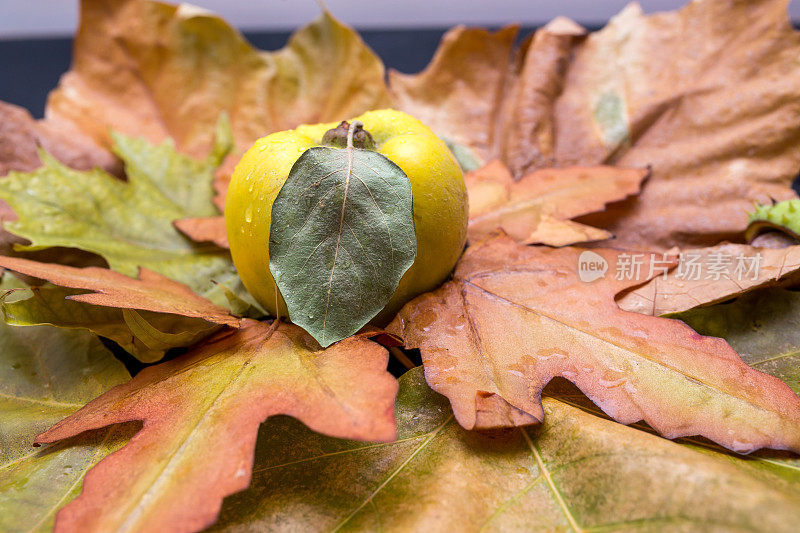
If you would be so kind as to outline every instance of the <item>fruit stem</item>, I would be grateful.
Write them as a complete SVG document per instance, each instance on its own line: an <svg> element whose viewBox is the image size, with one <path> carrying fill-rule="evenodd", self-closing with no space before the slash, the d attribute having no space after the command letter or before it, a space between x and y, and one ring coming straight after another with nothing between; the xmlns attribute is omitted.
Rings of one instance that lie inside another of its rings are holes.
<svg viewBox="0 0 800 533"><path fill-rule="evenodd" d="M357 128L363 128L363 123L360 121L353 121L350 125L348 129L347 140L347 148L352 150L353 146L353 137L355 132Z"/></svg>
<svg viewBox="0 0 800 533"><path fill-rule="evenodd" d="M348 121L343 121L335 128L329 129L323 136L321 144L324 145L339 148L356 148L374 150L375 146L374 140L367 130L363 129L363 123L359 121L354 121L352 125Z"/></svg>

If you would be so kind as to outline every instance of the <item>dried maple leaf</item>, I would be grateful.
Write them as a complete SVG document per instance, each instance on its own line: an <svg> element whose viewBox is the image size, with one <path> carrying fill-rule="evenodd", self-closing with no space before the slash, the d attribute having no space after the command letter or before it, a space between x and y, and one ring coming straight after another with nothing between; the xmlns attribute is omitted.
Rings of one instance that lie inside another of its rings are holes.
<svg viewBox="0 0 800 533"><path fill-rule="evenodd" d="M581 242L606 239L613 236L606 231L576 223L568 219L603 209L606 203L622 199L639 191L640 184L648 174L647 169L628 169L609 167L577 167L558 169L540 169L515 182L505 165L499 161L493 161L480 169L466 174L465 179L469 194L470 210L469 239L474 242L500 228L516 241L528 244L537 243L560 246Z"/></svg>
<svg viewBox="0 0 800 533"><path fill-rule="evenodd" d="M47 324L65 328L88 330L112 340L142 362L148 363L161 360L168 349L193 345L222 327L202 319L133 309L99 306L69 299L86 291L51 286L41 287L26 287L22 284L15 291L0 297L0 311L5 322L17 326L26 326Z"/></svg>
<svg viewBox="0 0 800 533"><path fill-rule="evenodd" d="M800 108L793 104L800 96L800 71L793 66L800 51L800 38L787 19L785 0L727 1L693 2L679 11L644 16L636 3L627 8L603 29L584 38L577 27L562 20L538 31L515 59L507 30L478 39L476 31L458 28L448 33L429 68L415 76L390 74L391 89L400 108L417 116L442 134L475 149L484 159L501 158L517 177L540 167L609 164L637 167L652 165L653 175L637 200L622 203L602 214L578 220L613 232L622 246L647 249L716 244L722 238L740 235L748 223L746 213L752 202L795 197L789 186L800 165ZM471 68L462 68L466 57Z"/></svg>
<svg viewBox="0 0 800 533"><path fill-rule="evenodd" d="M227 249L229 248L227 233L223 215L214 217L201 217L180 219L175 221L174 224L180 231L193 240L197 242L212 242L221 247Z"/></svg>
<svg viewBox="0 0 800 533"><path fill-rule="evenodd" d="M672 442L604 419L560 396L543 398L547 418L541 426L488 434L467 431L457 425L446 399L430 390L419 368L401 376L397 403L398 441L378 446L338 440L314 434L295 420L275 417L261 427L251 489L226 499L218 522L210 531L379 531L543 531L698 530L747 531L795 532L800 515L800 487L795 478L800 459L780 460L775 452L765 458L744 458L693 444Z"/></svg>
<svg viewBox="0 0 800 533"><path fill-rule="evenodd" d="M73 69L62 77L59 87L50 94L46 112L48 123L67 124L92 137L101 146L110 147L109 127L129 135L143 136L155 143L172 137L180 150L195 156L204 156L212 144L212 128L222 110L229 113L236 146L243 151L258 138L272 132L293 128L300 124L337 120L389 105L389 97L384 81L384 68L379 58L364 44L359 35L326 12L293 35L285 48L274 52L261 52L248 44L242 35L214 14L185 4L178 6L139 0L82 0L81 19L74 46ZM222 173L225 177L242 152L234 152Z"/></svg>
<svg viewBox="0 0 800 533"><path fill-rule="evenodd" d="M736 244L724 244L717 246L689 251L684 254L683 265L668 272L666 276L659 275L640 287L625 291L617 296L617 303L623 310L657 316L680 312L697 307L721 302L751 290L768 286L793 286L800 280L800 245L779 249L762 248ZM689 264L707 268L694 269ZM717 271L708 271L716 265Z"/></svg>
<svg viewBox="0 0 800 533"><path fill-rule="evenodd" d="M120 173L118 161L110 152L97 146L90 140L73 131L63 132L48 124L35 121L26 109L0 101L0 177L11 171L31 171L41 165L37 150L40 146L51 153L59 160L70 167L83 170L99 167L114 173Z"/></svg>
<svg viewBox="0 0 800 533"><path fill-rule="evenodd" d="M146 368L128 383L116 387L38 437L37 442L52 442L89 430L127 421L144 420L144 427L124 448L106 458L86 474L82 495L57 513L56 531L162 530L168 524L171 531L196 531L211 524L217 516L223 497L248 487L258 426L268 417L279 414L293 415L315 431L343 438L388 441L395 439L393 404L398 382L385 370L389 354L376 343L351 337L322 351L309 335L296 326L249 322L247 327L219 336L190 353L168 362Z"/></svg>
<svg viewBox="0 0 800 533"><path fill-rule="evenodd" d="M403 74L393 70L388 73L394 106L419 118L441 136L474 149L485 161L497 156L492 149L496 133L492 120L499 114L498 98L503 96L511 66L512 47L518 31L516 27L507 27L494 33L483 30L459 26L447 32L431 62L422 73L414 75Z"/></svg>
<svg viewBox="0 0 800 533"><path fill-rule="evenodd" d="M19 326L27 326L47 324L64 328L88 330L114 341L142 362L154 362L160 360L170 348L191 346L224 326L200 318L188 317L175 314L116 307L107 307L69 299L77 295L85 294L86 290L47 285L43 286L30 286L13 276L6 274L2 280L2 287L6 292L0 296L0 312L4 321L8 324ZM92 282L90 277L81 281ZM169 296L162 303L167 305Z"/></svg>
<svg viewBox="0 0 800 533"><path fill-rule="evenodd" d="M185 285L143 268L139 272L139 280L107 269L95 267L76 268L64 265L44 263L18 258L0 256L0 266L24 274L49 281L59 286L93 291L89 293L69 296L70 300L108 307L143 310L199 318L212 323L235 327L239 327L240 319L230 314L228 310L213 303L197 294Z"/></svg>
<svg viewBox="0 0 800 533"><path fill-rule="evenodd" d="M457 268L452 282L407 304L387 330L403 337L409 348L420 348L429 384L451 400L457 420L466 428L489 428L528 424L542 420L541 390L555 375L569 379L609 415L624 424L644 420L667 438L698 434L742 453L765 447L800 450L800 399L780 380L749 368L723 340L699 336L681 322L620 311L613 296L631 282L608 276L586 284L578 278L579 249L526 248L503 236L470 247ZM596 250L606 262L613 261L614 251Z"/></svg>

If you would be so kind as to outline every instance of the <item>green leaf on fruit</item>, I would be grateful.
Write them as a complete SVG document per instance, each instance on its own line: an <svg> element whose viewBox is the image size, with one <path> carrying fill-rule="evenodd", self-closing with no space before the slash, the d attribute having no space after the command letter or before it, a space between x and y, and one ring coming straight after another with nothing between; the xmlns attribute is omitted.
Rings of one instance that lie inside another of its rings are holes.
<svg viewBox="0 0 800 533"><path fill-rule="evenodd" d="M305 329L324 347L351 335L368 323L389 302L403 275L414 262L416 246L411 187L408 177L396 164L377 152L356 148L314 147L304 152L293 166L272 207L272 224L270 232L270 269L287 306L291 320Z"/></svg>

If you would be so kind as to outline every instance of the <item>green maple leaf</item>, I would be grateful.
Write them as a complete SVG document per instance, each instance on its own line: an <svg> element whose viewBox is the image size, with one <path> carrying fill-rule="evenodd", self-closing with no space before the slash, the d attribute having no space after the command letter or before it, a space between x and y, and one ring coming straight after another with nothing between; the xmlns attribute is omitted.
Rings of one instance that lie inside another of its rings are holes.
<svg viewBox="0 0 800 533"><path fill-rule="evenodd" d="M124 162L127 181L120 180L99 169L83 172L66 167L44 151L39 152L44 166L30 173L13 172L0 182L0 197L10 204L19 219L5 224L7 230L32 242L20 249L29 250L58 246L82 249L102 256L113 270L134 277L141 266L186 284L196 292L221 305L241 306L239 301L229 302L232 292L242 299L247 298L234 270L229 252L210 243L197 243L185 237L172 225L175 220L187 217L202 217L219 214L212 202L214 172L233 145L227 118L223 116L218 125L215 145L207 159L197 160L177 152L171 140L155 146L145 140L113 133L113 150ZM217 285L227 285L228 292Z"/></svg>
<svg viewBox="0 0 800 533"><path fill-rule="evenodd" d="M51 531L56 511L80 492L81 483L86 471L108 454L123 446L131 435L130 427L107 428L85 433L75 438L38 449L32 446L35 436L101 393L127 380L129 376L123 365L113 357L96 336L86 331L65 330L49 326L15 327L0 322L0 531Z"/></svg>
<svg viewBox="0 0 800 533"><path fill-rule="evenodd" d="M214 531L260 530L267 531L474 531L542 531L697 530L791 532L800 518L800 482L796 479L797 459L775 461L776 452L764 452L758 459L744 458L702 443L677 443L594 415L602 414L575 389L544 398L545 420L542 426L510 429L486 434L464 430L456 422L447 399L433 392L425 382L420 367L401 377L397 403L398 441L380 444L338 440L316 434L289 417L273 417L261 426L251 489L227 498Z"/></svg>

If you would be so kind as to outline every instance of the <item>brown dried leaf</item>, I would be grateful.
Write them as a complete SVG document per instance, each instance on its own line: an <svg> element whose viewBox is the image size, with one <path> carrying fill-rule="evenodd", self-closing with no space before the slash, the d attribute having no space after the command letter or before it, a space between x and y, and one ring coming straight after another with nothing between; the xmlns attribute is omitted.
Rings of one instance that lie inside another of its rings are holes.
<svg viewBox="0 0 800 533"><path fill-rule="evenodd" d="M197 242L212 242L222 248L228 249L229 245L225 223L223 215L213 217L188 218L177 220L173 223L180 231L193 240Z"/></svg>
<svg viewBox="0 0 800 533"><path fill-rule="evenodd" d="M705 271L689 272L690 266L671 270L666 276L658 276L641 286L618 295L617 302L622 310L657 316L680 312L697 307L717 303L737 296L754 289L770 286L793 286L800 280L800 245L781 249L760 248L736 244L724 244L718 246L686 252L692 263L706 267ZM707 266L716 264L723 270L719 279ZM759 266L752 272L746 271L757 261ZM737 257L742 257L741 272L735 272L740 263Z"/></svg>
<svg viewBox="0 0 800 533"><path fill-rule="evenodd" d="M93 267L77 268L64 265L34 262L26 259L0 256L0 266L20 273L49 281L59 286L94 291L89 293L70 296L69 299L100 306L151 311L204 319L209 322L235 327L239 327L240 319L232 315L225 309L198 295L187 286L144 268L139 270L139 279L132 278L108 269Z"/></svg>
<svg viewBox="0 0 800 533"><path fill-rule="evenodd" d="M314 431L342 438L387 441L395 439L394 400L399 385L385 369L389 355L379 345L363 339L349 338L322 351L312 338L296 326L248 322L242 329L219 336L192 352L171 361L147 368L126 384L115 387L37 438L37 442L51 442L112 424L141 420L144 428L123 448L105 459L87 473L82 494L57 514L55 531L198 531L214 522L224 497L249 486L258 426L271 415L286 414L298 418Z"/></svg>
<svg viewBox="0 0 800 533"><path fill-rule="evenodd" d="M594 402L617 421L629 424L643 419L667 438L699 434L741 453L767 447L800 451L800 400L781 380L749 368L724 340L701 336L679 321L624 312L614 303L614 295L631 283L610 275L587 284L578 278L578 248L524 247L503 236L470 247L457 268L454 281L407 304L387 330L402 335L408 348L420 348L429 385L450 399L456 418L466 429L505 427L542 421L541 389L554 377L561 376L575 383ZM613 260L616 251L596 250L607 261Z"/></svg>
<svg viewBox="0 0 800 533"><path fill-rule="evenodd" d="M746 211L753 202L796 197L789 187L800 166L800 108L800 70L795 68L800 49L800 38L787 19L785 0L692 2L681 10L647 16L633 3L601 30L582 39L576 26L560 21L538 31L516 59L512 58L511 39L502 32L476 44L475 31L458 28L447 35L429 68L415 76L390 75L391 85L398 106L432 125L434 129L476 150L484 159L501 158L517 178L539 167L610 164L634 167L652 165L653 175L639 197L578 221L607 229L616 235L620 246L646 249L710 245L741 234L747 224Z"/></svg>
<svg viewBox="0 0 800 533"><path fill-rule="evenodd" d="M78 132L72 130L64 131L50 124L35 121L26 109L0 101L0 176L4 176L11 171L31 171L42 165L36 148L41 147L66 165L79 170L87 170L97 166L119 175L121 169L117 159L108 151L99 147Z"/></svg>
<svg viewBox="0 0 800 533"><path fill-rule="evenodd" d="M365 45L358 34L325 12L314 22L294 34L285 48L274 52L263 52L251 47L239 33L216 15L186 4L178 6L139 0L82 0L81 21L75 40L72 70L63 76L58 88L50 94L47 107L47 124L71 125L90 136L98 145L110 147L109 128L158 143L171 136L180 150L197 157L205 156L212 145L214 126L221 112L227 110L237 148L221 172L221 188L224 192L226 175L252 141L271 132L293 128L300 124L330 121L360 114L369 109L388 106L389 99L384 80L384 68L378 57Z"/></svg>
<svg viewBox="0 0 800 533"><path fill-rule="evenodd" d="M499 161L493 161L480 169L466 174L465 179L469 193L470 208L469 239L474 242L500 229L519 242L528 244L537 243L559 246L588 241L605 239L612 236L608 232L573 222L567 219L603 209L606 203L622 199L639 191L640 184L648 174L647 169L628 169L609 167L577 167L558 169L542 169L527 175L515 182L506 166Z"/></svg>
<svg viewBox="0 0 800 533"><path fill-rule="evenodd" d="M439 135L475 150L485 161L494 158L493 149L495 133L493 121L498 112L498 98L503 94L511 64L511 58L514 41L518 31L517 27L507 27L494 33L483 30L458 26L446 32L439 49L425 70L413 76L393 71L388 72L394 107L408 112L420 119Z"/></svg>

